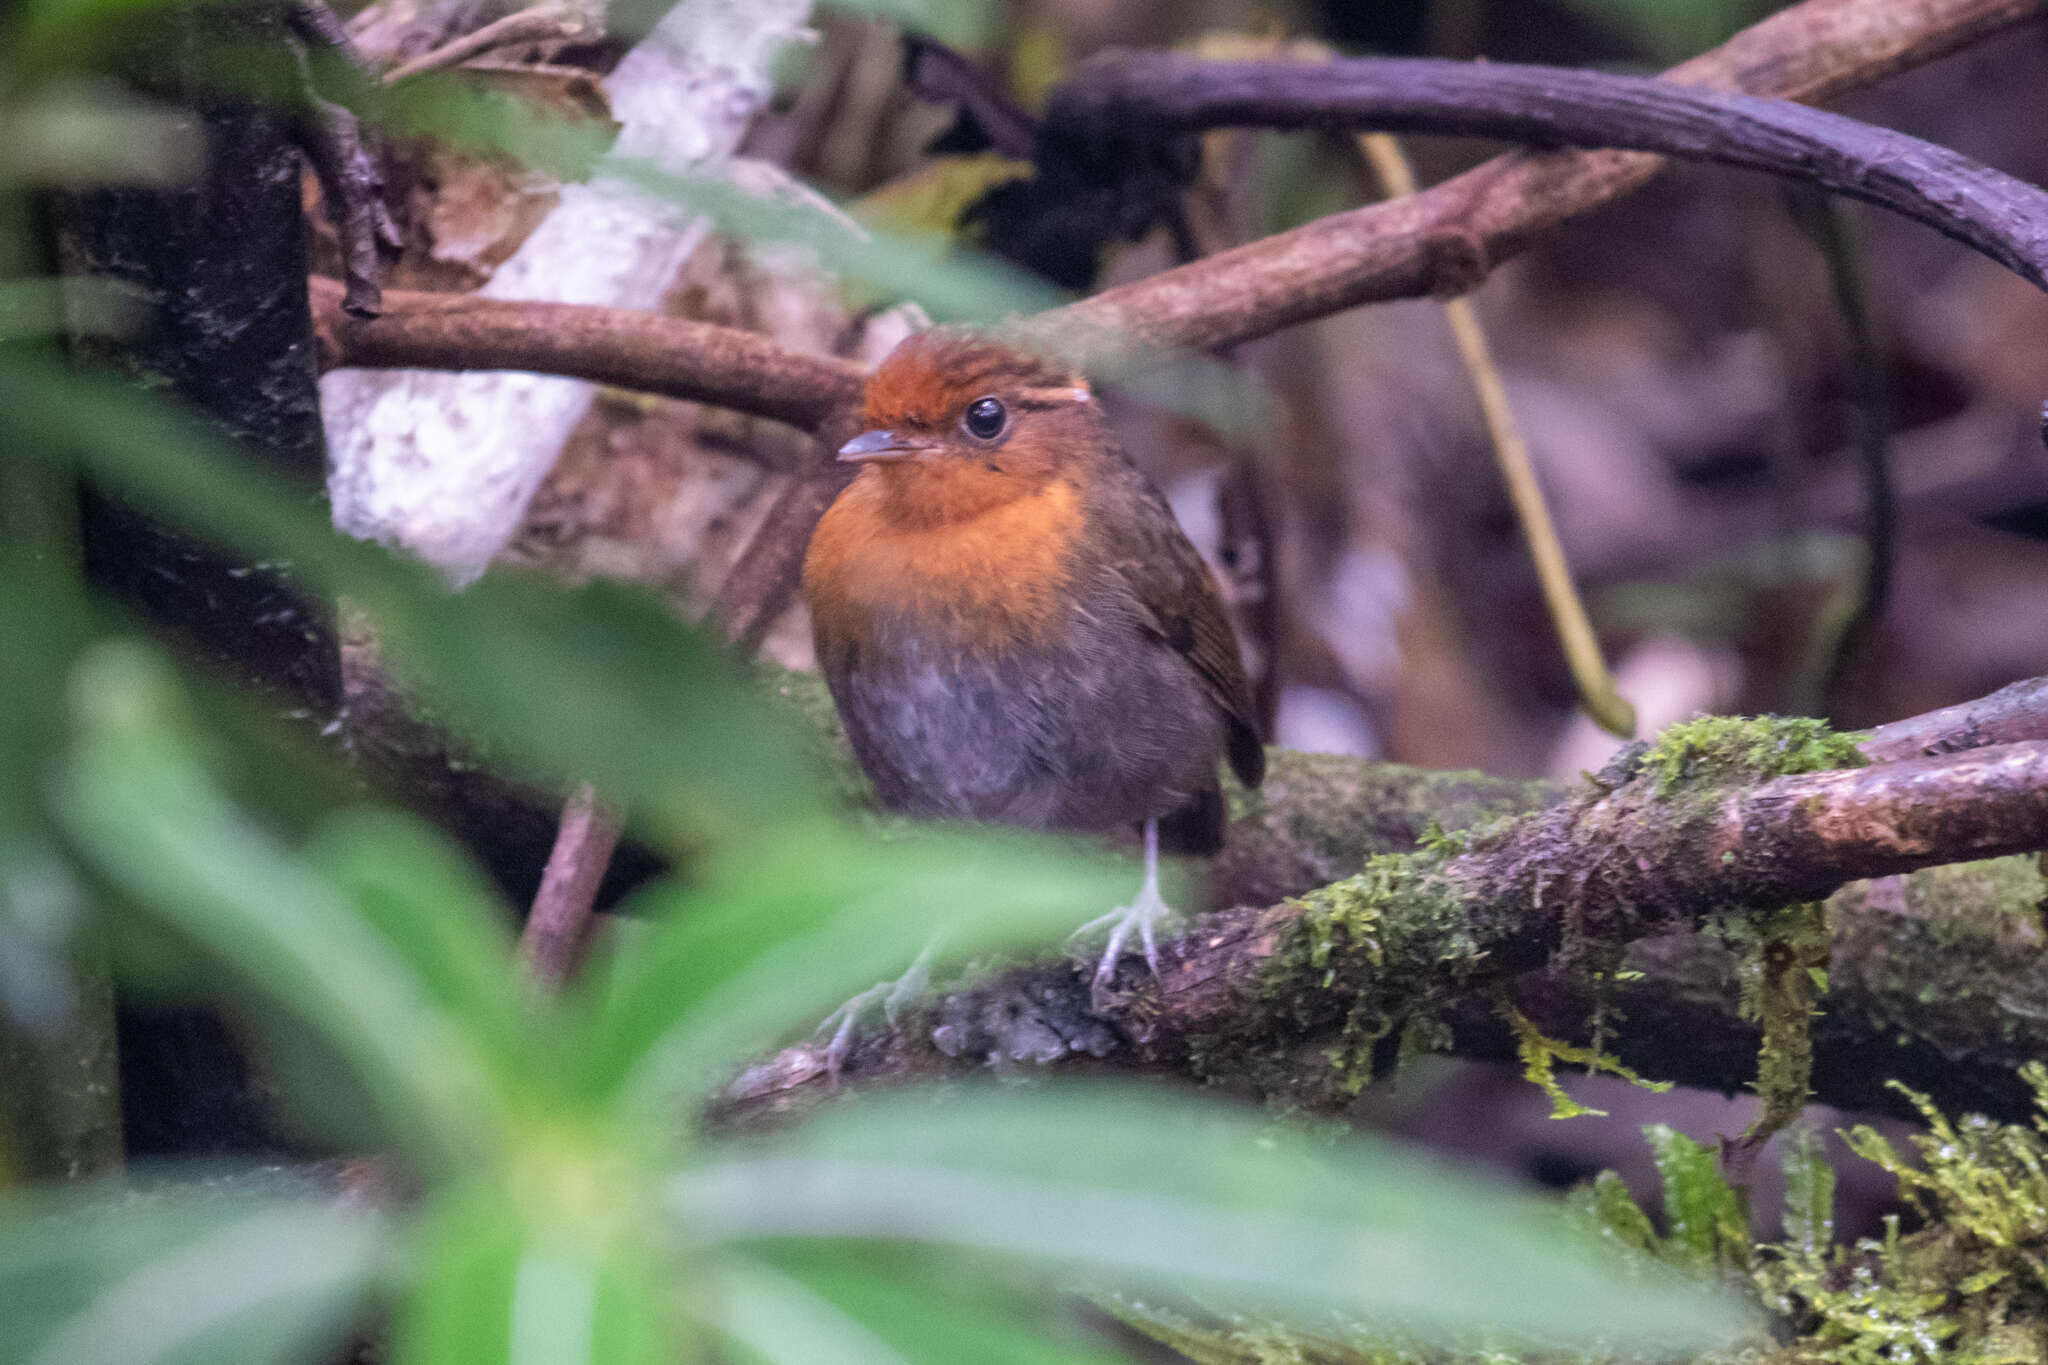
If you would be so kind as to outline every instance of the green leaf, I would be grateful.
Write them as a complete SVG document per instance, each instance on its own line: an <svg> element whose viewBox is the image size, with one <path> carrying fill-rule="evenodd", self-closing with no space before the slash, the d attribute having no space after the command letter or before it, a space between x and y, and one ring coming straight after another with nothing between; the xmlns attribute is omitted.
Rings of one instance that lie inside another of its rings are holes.
<svg viewBox="0 0 2048 1365"><path fill-rule="evenodd" d="M1720 1170L1717 1152L1660 1123L1643 1128L1662 1182L1669 1233L1667 1243L1675 1261L1698 1273L1747 1266L1751 1241L1739 1199Z"/></svg>
<svg viewBox="0 0 2048 1365"><path fill-rule="evenodd" d="M263 832L226 801L190 749L167 672L160 660L134 644L107 644L88 654L73 677L81 738L58 787L55 811L65 831L99 872L133 898L139 910L169 925L314 1029L345 1056L357 1074L383 1101L383 1117L443 1160L474 1153L502 1121L502 1099L478 1039L437 990L337 885Z"/></svg>
<svg viewBox="0 0 2048 1365"><path fill-rule="evenodd" d="M941 1098L898 1096L826 1113L788 1140L714 1157L676 1176L672 1208L682 1233L700 1240L874 1236L987 1250L1086 1270L1142 1286L1204 1285L1263 1304L1342 1305L1434 1336L1485 1328L1545 1341L1601 1340L1691 1349L1729 1340L1747 1324L1737 1305L1646 1265L1627 1272L1556 1205L1468 1179L1384 1146L1360 1142L1318 1153L1264 1142L1262 1125L1245 1116L1166 1098L1072 1087L1026 1095L983 1092Z"/></svg>
<svg viewBox="0 0 2048 1365"><path fill-rule="evenodd" d="M600 166L647 191L713 217L723 231L755 241L790 243L812 250L827 270L889 299L912 299L938 319L986 325L1058 307L1066 298L1008 261L926 236L864 230L809 189L793 182L777 193L756 193L712 176L676 175L635 160L608 156ZM1277 418L1270 394L1251 377L1196 351L1164 350L1131 337L1065 320L1058 325L1028 328L1030 344L1059 355L1101 383L1115 383L1149 404L1201 419L1232 440L1256 441Z"/></svg>
<svg viewBox="0 0 2048 1365"><path fill-rule="evenodd" d="M250 1365L306 1359L308 1351L332 1350L371 1286L386 1234L377 1217L304 1194L267 1198L246 1190L179 1189L159 1194L125 1196L99 1191L43 1192L0 1204L0 1358L35 1365L205 1365L226 1360Z"/></svg>
<svg viewBox="0 0 2048 1365"><path fill-rule="evenodd" d="M69 986L68 942L83 910L84 896L65 859L54 846L38 802L48 768L65 735L62 683L72 659L89 636L76 579L47 565L0 553L0 700L0 1012L20 1025L46 1033L61 1027L74 1003ZM0 511L0 533L33 540L30 528L13 526L8 515L24 513L20 500ZM0 497L33 497L33 490L16 488L7 470L0 470Z"/></svg>
<svg viewBox="0 0 2048 1365"><path fill-rule="evenodd" d="M816 1021L849 994L907 970L922 947L938 938L950 956L1046 942L1128 895L1138 876L1134 868L1042 839L1015 834L917 830L885 843L835 822L817 821L732 848L695 870L689 889L666 883L636 898L627 911L659 922L641 941L624 943L608 971L594 971L597 1016L585 1074L594 1091L620 1093L629 1106L658 1105L709 1085L742 1056L790 1030Z"/></svg>
<svg viewBox="0 0 2048 1365"><path fill-rule="evenodd" d="M108 66L136 36L135 21L170 7L172 0L22 0L7 17L7 28L0 32L0 48L14 57L17 71L24 76L37 79L61 79L72 69Z"/></svg>
<svg viewBox="0 0 2048 1365"><path fill-rule="evenodd" d="M1129 1359L1122 1353L1091 1346L1072 1328L1071 1317L1043 1285L977 1258L869 1243L805 1242L766 1248L758 1259L729 1253L719 1258L714 1323L736 1339L755 1345L762 1359L799 1365L815 1361L903 1360L943 1365L970 1360L982 1365L1115 1365ZM755 1279L744 1298L723 1292L732 1278L744 1274ZM829 1333L840 1335L846 1344L828 1349Z"/></svg>
<svg viewBox="0 0 2048 1365"><path fill-rule="evenodd" d="M40 187L77 190L112 184L177 185L197 174L204 165L205 148L197 126L187 114L173 107L139 99L118 85L102 81L64 81L46 86L25 104L0 109L8 135L0 141L0 184L26 183Z"/></svg>
<svg viewBox="0 0 2048 1365"><path fill-rule="evenodd" d="M511 1193L486 1181L455 1189L437 1202L417 1232L417 1279L394 1328L392 1358L397 1365L669 1365L678 1358L678 1335L659 1276L664 1264L647 1245L589 1237L524 1221Z"/></svg>
<svg viewBox="0 0 2048 1365"><path fill-rule="evenodd" d="M1812 1256L1824 1255L1833 1240L1835 1177L1822 1137L1803 1123L1784 1133L1782 1162L1785 1179L1785 1202L1783 1225L1786 1241L1793 1247Z"/></svg>
<svg viewBox="0 0 2048 1365"><path fill-rule="evenodd" d="M11 822L0 812L0 1035L11 1025L28 1031L34 1037L47 1038L72 1024L81 1003L72 981L71 936L84 918L85 896L67 861L37 823Z"/></svg>
<svg viewBox="0 0 2048 1365"><path fill-rule="evenodd" d="M0 280L0 343L47 339L75 333L103 335L121 333L137 321L141 313L136 293L116 281L92 277L26 277Z"/></svg>
<svg viewBox="0 0 2048 1365"><path fill-rule="evenodd" d="M616 126L604 120L564 118L535 107L532 103L480 84L460 71L428 73L393 85L358 90L357 111L365 121L396 142L430 140L474 156L511 159L562 181L586 179L614 139ZM328 63L315 64L332 89L346 89L359 78L351 70ZM623 36L622 14L615 10L607 16L607 31ZM291 71L272 73L268 83L274 91L280 76L288 93ZM221 71L220 76L233 86L248 86L232 71Z"/></svg>
<svg viewBox="0 0 2048 1365"><path fill-rule="evenodd" d="M0 823L27 818L34 801L39 775L62 740L64 729L63 679L73 658L90 637L83 597L75 578L53 567L0 555L0 639L7 643L0 651ZM0 493L17 493L10 480L0 479ZM0 531L20 533L1 520Z"/></svg>
<svg viewBox="0 0 2048 1365"><path fill-rule="evenodd" d="M425 694L435 714L503 758L504 765L553 784L588 779L608 800L626 806L648 836L679 850L707 836L733 836L822 806L816 782L792 729L746 690L741 672L703 632L684 627L650 593L599 581L568 592L511 575L491 577L457 598L419 566L333 533L314 498L223 452L218 443L161 403L121 385L13 355L0 360L0 437L22 452L75 462L105 488L252 559L283 561L315 592L347 601L375 622L396 671Z"/></svg>
<svg viewBox="0 0 2048 1365"><path fill-rule="evenodd" d="M1569 1202L1609 1239L1632 1252L1653 1253L1659 1244L1654 1226L1635 1200L1624 1180L1612 1170L1603 1170L1588 1184L1581 1185L1570 1191Z"/></svg>
<svg viewBox="0 0 2048 1365"><path fill-rule="evenodd" d="M1588 14L1623 25L1657 60L1677 61L1722 43L1743 26L1761 18L1767 7L1754 0L1571 0L1575 6Z"/></svg>
<svg viewBox="0 0 2048 1365"><path fill-rule="evenodd" d="M513 1275L523 1248L524 1234L512 1202L487 1182L478 1181L442 1194L413 1231L411 1286L392 1329L392 1357L402 1365L441 1365L445 1362L482 1362L509 1358Z"/></svg>
<svg viewBox="0 0 2048 1365"><path fill-rule="evenodd" d="M764 1365L808 1365L821 1360L841 1365L904 1365L906 1357L868 1329L861 1321L803 1283L749 1257L722 1256L704 1288L706 1300L713 1306L708 1318L736 1360Z"/></svg>
<svg viewBox="0 0 2048 1365"><path fill-rule="evenodd" d="M542 1001L521 1008L508 914L479 870L464 853L419 819L393 811L365 808L330 816L304 850L307 861L349 897L357 913L402 955L434 1002L458 1021L467 1035L488 1048L504 1086L512 1086L537 1065L532 1036L547 1029L533 1017L543 1012Z"/></svg>

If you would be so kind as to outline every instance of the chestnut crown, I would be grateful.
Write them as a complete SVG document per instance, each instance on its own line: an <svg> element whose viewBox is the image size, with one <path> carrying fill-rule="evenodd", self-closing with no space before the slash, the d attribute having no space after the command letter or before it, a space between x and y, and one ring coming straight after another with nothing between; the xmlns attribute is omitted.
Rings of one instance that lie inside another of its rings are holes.
<svg viewBox="0 0 2048 1365"><path fill-rule="evenodd" d="M936 328L908 337L884 360L867 382L863 412L864 431L840 449L841 460L889 464L959 457L986 464L1016 463L1020 474L1054 465L1068 421L1045 422L1037 414L1093 412L1093 396L1083 378L1055 361L966 332Z"/></svg>

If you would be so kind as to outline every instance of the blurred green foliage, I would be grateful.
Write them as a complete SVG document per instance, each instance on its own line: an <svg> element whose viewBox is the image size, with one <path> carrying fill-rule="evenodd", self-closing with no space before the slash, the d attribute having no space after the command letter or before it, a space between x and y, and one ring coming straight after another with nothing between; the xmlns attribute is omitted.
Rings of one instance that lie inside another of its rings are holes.
<svg viewBox="0 0 2048 1365"><path fill-rule="evenodd" d="M328 1359L350 1330L378 1333L392 1362L1098 1360L1109 1348L1042 1306L1057 1286L1197 1293L1284 1317L1340 1312L1432 1337L1480 1329L1549 1342L1597 1333L1668 1351L1724 1339L1745 1320L1728 1302L1666 1277L1626 1277L1554 1207L1362 1142L1316 1150L1278 1144L1259 1120L1182 1098L1092 1089L958 1090L847 1103L773 1139L700 1131L697 1110L733 1068L941 936L954 958L1040 946L1128 887L1128 870L1046 840L945 830L872 838L835 810L804 746L710 639L634 589L493 578L457 597L417 566L334 534L306 493L268 479L157 395L67 367L39 343L72 321L22 239L31 197L49 186L174 179L189 123L94 73L146 0L42 0L10 15L0 52L0 216L9 290L0 380L0 1004L11 1028L57 1032L89 1022L64 966L81 923L106 931L129 979L201 990L253 1030L299 1118L338 1150L375 1153L382 1199L314 1173L160 1170L149 1181L13 1189L0 1210L0 1356L42 1363ZM243 746L166 651L85 595L67 520L79 479L248 560L282 565L312 595L363 616L397 674L497 767L546 786L589 779L677 866L622 908L630 921L566 993L542 995L515 968L508 907L463 853L414 815L337 796L349 788L266 770L269 787L304 787L288 813L250 798L236 771L281 761ZM798 236L897 291L955 278L886 239L856 239L802 206L764 207L728 187L672 186L678 197L740 231ZM391 123L555 165L592 149L494 114L453 80L433 83ZM1010 296L977 267L950 265L984 308Z"/></svg>
<svg viewBox="0 0 2048 1365"><path fill-rule="evenodd" d="M2027 1068L2041 1114L2030 1124L2000 1124L1979 1118L1952 1121L1911 1091L1929 1130L1910 1139L1910 1156L1864 1125L1845 1134L1852 1151L1889 1171L1926 1225L1909 1234L1889 1215L1883 1236L1844 1246L1834 1243L1835 1176L1820 1136L1804 1126L1786 1130L1780 1150L1786 1197L1778 1240L1753 1240L1744 1199L1724 1178L1717 1149L1657 1124L1644 1129L1661 1181L1661 1232L1618 1175L1606 1171L1571 1194L1573 1210L1641 1272L1656 1267L1757 1295L1787 1329L1777 1341L1759 1337L1698 1357L1698 1365L2025 1365L2048 1360L2048 1067ZM1613 1344L1530 1352L1502 1342L1446 1348L1381 1323L1332 1317L1306 1324L1189 1302L1115 1295L1104 1306L1140 1330L1206 1365L1507 1365L1538 1359L1550 1365L1632 1365L1653 1357Z"/></svg>

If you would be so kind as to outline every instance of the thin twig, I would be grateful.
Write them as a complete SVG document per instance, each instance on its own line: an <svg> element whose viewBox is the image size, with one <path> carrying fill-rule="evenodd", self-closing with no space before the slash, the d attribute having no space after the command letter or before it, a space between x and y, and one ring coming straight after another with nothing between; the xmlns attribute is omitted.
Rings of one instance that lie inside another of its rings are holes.
<svg viewBox="0 0 2048 1365"><path fill-rule="evenodd" d="M780 495L736 559L719 592L712 613L734 650L744 657L752 657L772 627L794 599L799 583L805 548L819 519L850 480L856 467L835 463L806 469Z"/></svg>
<svg viewBox="0 0 2048 1365"><path fill-rule="evenodd" d="M338 236L347 287L340 308L354 319L375 318L381 310L382 252L396 252L402 240L383 200L383 175L364 144L359 119L350 107L324 97L318 89L307 47L318 47L334 52L348 71L359 65L344 28L324 0L294 0L287 11L300 83L311 116L300 121L299 141L319 181L324 209Z"/></svg>
<svg viewBox="0 0 2048 1365"><path fill-rule="evenodd" d="M496 48L536 42L581 40L592 32L588 17L580 6L543 4L506 15L470 33L461 36L387 71L380 80L386 87L427 72L453 66Z"/></svg>
<svg viewBox="0 0 2048 1365"><path fill-rule="evenodd" d="M1497 463L1532 556L1542 593L1586 712L1599 724L1622 739L1634 738L1636 718L1633 706L1619 695L1576 586L1511 406L1472 301L1463 296L1445 300L1446 316L1462 358L1474 384ZM1388 199L1412 195L1418 189L1410 166L1393 135L1373 132L1358 140Z"/></svg>
<svg viewBox="0 0 2048 1365"><path fill-rule="evenodd" d="M1990 745L2032 740L2048 740L2048 677L2019 681L1979 699L1876 727L1858 748L1874 761L1952 753Z"/></svg>
<svg viewBox="0 0 2048 1365"><path fill-rule="evenodd" d="M530 977L545 988L558 989L575 971L589 934L595 898L608 868L620 832L618 819L599 805L593 788L585 782L577 787L564 806L557 835L521 937L519 956Z"/></svg>
<svg viewBox="0 0 2048 1365"><path fill-rule="evenodd" d="M1866 288L1850 223L1841 206L1821 195L1809 193L1810 223L1824 258L1837 310L1842 320L1856 396L1857 447L1865 494L1865 557L1861 587L1853 612L1837 637L1822 694L1832 701L1831 714L1839 714L1844 702L1853 702L1869 650L1888 605L1892 585L1897 533L1897 495L1892 474L1882 361L1866 297Z"/></svg>

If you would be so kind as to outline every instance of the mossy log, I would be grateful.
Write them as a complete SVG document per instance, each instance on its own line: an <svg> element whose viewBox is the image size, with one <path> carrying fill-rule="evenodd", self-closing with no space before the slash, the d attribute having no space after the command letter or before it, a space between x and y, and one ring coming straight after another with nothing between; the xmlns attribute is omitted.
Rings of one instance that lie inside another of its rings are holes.
<svg viewBox="0 0 2048 1365"><path fill-rule="evenodd" d="M1494 1056L1504 1040L1473 992L1504 983L1536 1022L1566 1037L1583 1033L1596 1003L1580 969L1636 944L1624 965L1645 975L1609 988L1610 1045L1639 1072L1729 1090L1754 1078L1758 1032L1739 1017L1733 955L1697 929L1739 911L1836 896L1832 986L1816 1034L1816 1097L1862 1107L1889 1107L1882 1080L1896 1074L1953 1107L2018 1113L2026 1099L2010 1068L2048 1050L2048 967L2041 959L2041 876L2029 861L1950 867L2048 846L2048 687L2027 683L1979 703L1886 728L1854 747L1808 722L1705 722L1673 730L1654 750L1637 747L1579 789L1276 751L1265 790L1233 795L1230 838L1216 882L1239 906L1202 916L1163 949L1156 986L1134 958L1123 965L1124 998L1100 1015L1090 1012L1085 973L1064 959L975 978L936 997L922 1018L860 1038L835 1082L815 1046L792 1047L738 1078L717 1107L728 1121L803 1107L836 1089L1002 1066L1074 1066L1187 1074L1331 1108L1404 1041ZM776 685L823 725L831 714L811 679L784 676Z"/></svg>

